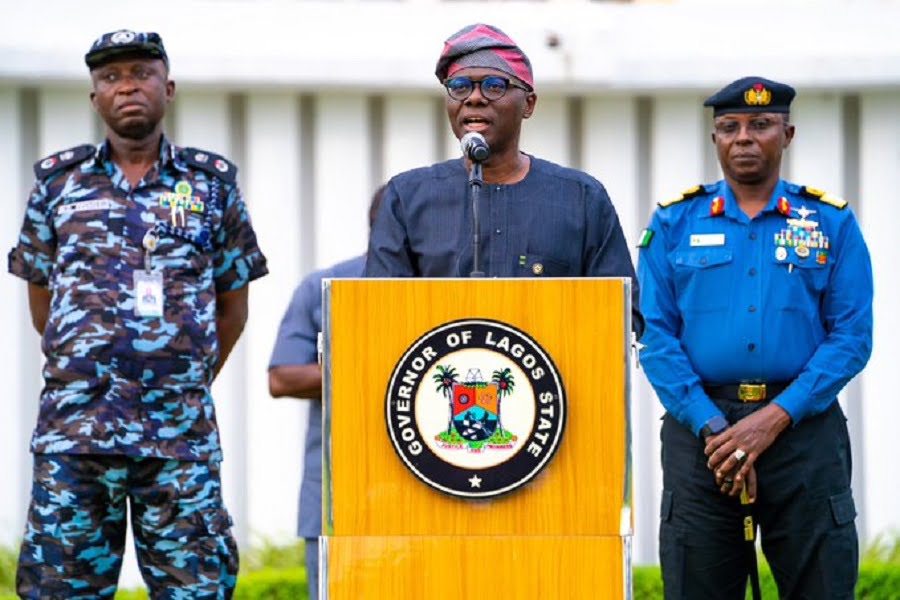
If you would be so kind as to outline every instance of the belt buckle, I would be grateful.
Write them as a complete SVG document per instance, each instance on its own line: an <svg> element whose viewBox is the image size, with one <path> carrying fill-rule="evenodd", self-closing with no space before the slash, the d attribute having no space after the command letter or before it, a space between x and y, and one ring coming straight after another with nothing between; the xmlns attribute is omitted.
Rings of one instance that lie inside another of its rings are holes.
<svg viewBox="0 0 900 600"><path fill-rule="evenodd" d="M743 402L759 402L766 399L766 384L740 384L738 391L738 399Z"/></svg>

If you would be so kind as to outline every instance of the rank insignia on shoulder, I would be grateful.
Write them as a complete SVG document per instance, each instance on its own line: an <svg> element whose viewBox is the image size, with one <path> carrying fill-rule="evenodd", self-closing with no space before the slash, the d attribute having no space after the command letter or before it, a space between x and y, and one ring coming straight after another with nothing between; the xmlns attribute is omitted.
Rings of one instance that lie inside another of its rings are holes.
<svg viewBox="0 0 900 600"><path fill-rule="evenodd" d="M807 186L803 186L800 191L801 194L809 198L813 198L841 210L845 208L849 203L844 199L819 189Z"/></svg>
<svg viewBox="0 0 900 600"><path fill-rule="evenodd" d="M36 162L33 167L36 178L42 180L55 173L79 163L94 155L96 148L90 144L84 144L49 156Z"/></svg>
<svg viewBox="0 0 900 600"><path fill-rule="evenodd" d="M649 246L654 236L654 231L650 229L644 229L642 232L636 247L641 248L645 248Z"/></svg>
<svg viewBox="0 0 900 600"><path fill-rule="evenodd" d="M697 185L686 190L678 197L668 200L659 202L658 204L661 208L665 208L683 201L696 197L705 193L706 191L704 185Z"/></svg>
<svg viewBox="0 0 900 600"><path fill-rule="evenodd" d="M235 165L221 156L211 152L194 148L185 147L181 151L181 156L185 163L189 165L214 176L228 183L232 183L236 180L237 168Z"/></svg>
<svg viewBox="0 0 900 600"><path fill-rule="evenodd" d="M778 199L777 206L778 211L783 215L787 216L791 216L791 206L789 201L783 196Z"/></svg>

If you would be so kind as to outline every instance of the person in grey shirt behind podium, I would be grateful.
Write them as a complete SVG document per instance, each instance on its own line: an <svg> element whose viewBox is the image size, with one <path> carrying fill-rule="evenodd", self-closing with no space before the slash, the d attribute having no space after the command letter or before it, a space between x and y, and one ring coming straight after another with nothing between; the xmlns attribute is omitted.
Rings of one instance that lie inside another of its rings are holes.
<svg viewBox="0 0 900 600"><path fill-rule="evenodd" d="M479 193L479 269L488 277L629 277L632 281L633 330L640 336L644 322L638 310L638 283L618 217L603 184L585 173L546 161L520 151L519 143L522 121L533 115L537 101L531 64L524 52L504 32L490 25L476 24L461 29L447 40L434 73L447 91L446 106L452 132L461 139L472 131L482 136L491 153L482 164L484 185ZM473 270L473 214L468 188L470 158L463 157L398 174L387 183L383 206L373 226L365 271L367 277L467 277Z"/></svg>
<svg viewBox="0 0 900 600"><path fill-rule="evenodd" d="M307 275L296 288L279 327L269 366L269 390L273 397L291 397L310 400L307 434L305 444L304 468L299 501L298 536L305 538L306 565L310 600L318 600L318 539L322 532L322 377L317 358L317 337L322 328L322 280L330 278L357 278L362 276L366 257L361 255ZM369 222L370 228L381 203L384 185L374 193L369 210Z"/></svg>

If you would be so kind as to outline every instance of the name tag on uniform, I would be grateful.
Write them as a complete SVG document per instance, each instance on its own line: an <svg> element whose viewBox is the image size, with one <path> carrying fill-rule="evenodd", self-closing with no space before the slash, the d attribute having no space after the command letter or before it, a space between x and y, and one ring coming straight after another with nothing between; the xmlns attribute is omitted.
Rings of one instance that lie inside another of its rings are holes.
<svg viewBox="0 0 900 600"><path fill-rule="evenodd" d="M716 246L721 246L725 245L725 234L720 233L718 234L692 234L690 237L690 247Z"/></svg>
<svg viewBox="0 0 900 600"><path fill-rule="evenodd" d="M60 205L57 210L58 214L69 214L77 212L93 210L107 210L112 208L112 202L108 199L98 199L96 200L90 200L68 203Z"/></svg>
<svg viewBox="0 0 900 600"><path fill-rule="evenodd" d="M164 300L163 287L163 277L161 271L136 270L134 274L135 315L141 317L162 317Z"/></svg>

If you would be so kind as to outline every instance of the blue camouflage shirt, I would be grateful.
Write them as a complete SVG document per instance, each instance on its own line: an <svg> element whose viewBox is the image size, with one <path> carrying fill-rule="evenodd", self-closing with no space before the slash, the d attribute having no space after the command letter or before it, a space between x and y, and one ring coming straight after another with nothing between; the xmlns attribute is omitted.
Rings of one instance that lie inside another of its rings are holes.
<svg viewBox="0 0 900 600"><path fill-rule="evenodd" d="M487 277L630 277L632 281L633 328L639 334L644 329L638 306L638 286L627 245L614 207L602 183L582 172L532 157L530 170L522 181L512 184L484 184L480 194L480 267ZM468 277L473 265L472 234L472 209L468 194L468 174L464 161L460 158L403 173L392 178L385 190L382 206L371 233L366 270L366 277Z"/></svg>
<svg viewBox="0 0 900 600"><path fill-rule="evenodd" d="M234 290L267 273L266 261L257 244L248 212L235 181L236 167L216 154L173 146L163 137L158 162L134 188L117 165L109 159L108 141L98 146L84 145L49 157L35 164L37 177L28 202L19 241L9 254L9 272L49 291L52 299L41 347L46 358L38 419L31 446L34 453L109 454L189 460L221 460L221 451L210 388L219 350L215 323L217 294ZM153 271L162 271L164 296L162 318L136 315L133 273L145 269L143 240L149 229L155 231L159 241L149 260Z"/></svg>
<svg viewBox="0 0 900 600"><path fill-rule="evenodd" d="M270 369L277 366L315 364L318 357L318 334L322 329L322 283L325 278L357 278L362 276L365 264L365 256L359 256L313 273L304 278L295 290L289 305L281 321L269 365ZM299 501L298 536L308 538L316 538L322 534L322 401L315 399L310 402L308 424L306 437L303 476Z"/></svg>
<svg viewBox="0 0 900 600"><path fill-rule="evenodd" d="M747 382L793 382L773 402L785 409L795 424L826 409L849 380L864 367L872 351L872 311L873 283L870 256L854 214L842 200L822 192L780 180L767 207L751 220L739 207L730 187L722 181L688 191L683 197L658 208L642 238L638 271L642 289L641 308L647 322L640 362L666 410L696 434L710 418L722 414L703 390L703 384L731 384Z"/></svg>

